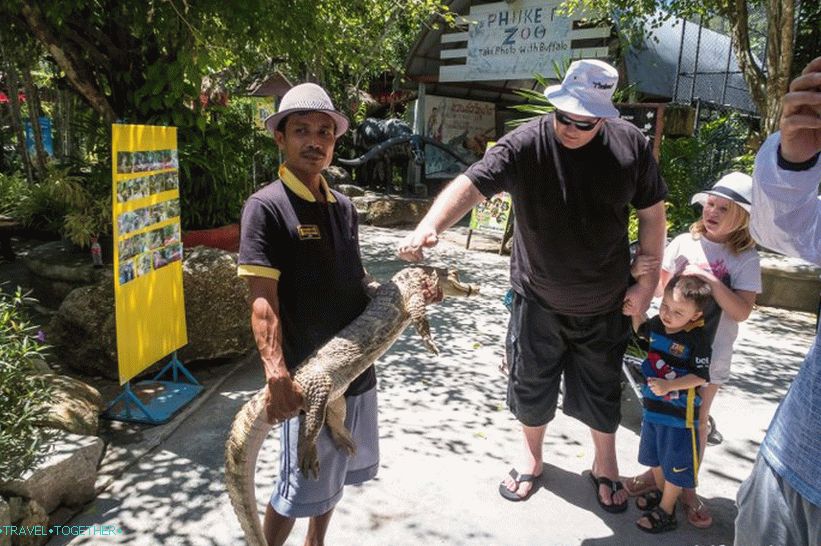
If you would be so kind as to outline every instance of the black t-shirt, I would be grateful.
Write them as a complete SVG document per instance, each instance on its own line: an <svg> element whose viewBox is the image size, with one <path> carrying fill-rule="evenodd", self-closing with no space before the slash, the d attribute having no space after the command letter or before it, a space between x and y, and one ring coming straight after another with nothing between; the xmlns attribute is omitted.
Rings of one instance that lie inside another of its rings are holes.
<svg viewBox="0 0 821 546"><path fill-rule="evenodd" d="M278 179L248 198L243 210L238 273L243 276L262 276L278 280L279 313L283 335L283 353L287 367L292 370L362 313L369 301L361 282L364 276L358 241L358 220L356 211L349 199L340 193L330 190L328 203L316 202L301 182L292 182L293 189ZM345 394L349 396L363 393L376 385L375 370L373 365L351 383Z"/></svg>
<svg viewBox="0 0 821 546"><path fill-rule="evenodd" d="M582 148L573 150L563 147L555 136L552 113L525 124L506 135L465 173L484 196L489 197L503 190L511 193L515 215L514 241L511 262L511 282L515 290L562 314L578 316L590 316L612 311L621 307L629 276L629 260L627 230L630 206L642 210L664 199L668 190L661 177L649 143L636 127L621 119L607 119L595 138Z"/></svg>

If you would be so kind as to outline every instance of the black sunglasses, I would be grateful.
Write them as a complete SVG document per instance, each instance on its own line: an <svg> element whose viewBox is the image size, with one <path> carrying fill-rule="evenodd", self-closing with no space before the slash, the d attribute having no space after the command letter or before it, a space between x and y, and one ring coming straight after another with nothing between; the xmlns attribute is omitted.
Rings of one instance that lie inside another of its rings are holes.
<svg viewBox="0 0 821 546"><path fill-rule="evenodd" d="M556 110L555 115L557 120L564 125L571 125L575 126L578 130L587 132L593 130L599 122L601 118L598 118L593 121L579 121L571 119L567 115L560 111Z"/></svg>

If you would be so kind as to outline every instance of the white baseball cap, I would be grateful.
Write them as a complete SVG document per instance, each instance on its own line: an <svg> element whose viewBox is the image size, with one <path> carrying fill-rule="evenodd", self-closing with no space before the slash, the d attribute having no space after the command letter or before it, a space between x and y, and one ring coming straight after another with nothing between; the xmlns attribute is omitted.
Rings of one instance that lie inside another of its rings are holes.
<svg viewBox="0 0 821 546"><path fill-rule="evenodd" d="M750 176L740 172L732 172L722 177L718 182L716 182L710 190L705 190L694 195L691 200L691 204L704 204L708 195L716 195L731 200L749 212L751 208L752 178Z"/></svg>
<svg viewBox="0 0 821 546"><path fill-rule="evenodd" d="M604 118L611 118L620 116L618 110L613 106L612 97L618 82L618 72L614 67L602 61L584 59L575 61L570 65L561 84L547 87L544 92L545 97L558 109L564 112L577 115Z"/></svg>
<svg viewBox="0 0 821 546"><path fill-rule="evenodd" d="M326 91L318 85L313 83L304 83L293 87L284 95L280 103L278 112L269 116L265 120L265 126L271 133L275 131L281 120L291 114L299 112L310 112L315 111L324 113L330 116L335 121L335 137L339 137L349 129L349 121L347 117L336 109Z"/></svg>

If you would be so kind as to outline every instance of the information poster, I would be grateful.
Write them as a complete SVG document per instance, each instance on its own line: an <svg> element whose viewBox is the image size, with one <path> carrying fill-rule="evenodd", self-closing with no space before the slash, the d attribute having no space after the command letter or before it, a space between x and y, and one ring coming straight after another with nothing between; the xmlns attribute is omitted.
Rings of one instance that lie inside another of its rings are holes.
<svg viewBox="0 0 821 546"><path fill-rule="evenodd" d="M472 210L469 229L484 233L504 237L511 216L512 206L511 196L505 192L501 192L486 200L476 205Z"/></svg>
<svg viewBox="0 0 821 546"><path fill-rule="evenodd" d="M266 130L264 122L267 117L276 112L275 100L274 97L254 97L252 104L254 107L254 122L257 127L262 130Z"/></svg>
<svg viewBox="0 0 821 546"><path fill-rule="evenodd" d="M468 165L482 157L488 141L495 139L495 103L427 95L424 102L425 126L425 135L445 145ZM430 178L450 178L464 171L466 166L452 156L433 146L426 146L426 176Z"/></svg>
<svg viewBox="0 0 821 546"><path fill-rule="evenodd" d="M182 270L183 249L181 238L177 138L177 129L172 127L114 124L112 134L114 273L117 343L120 384L125 383L151 365L187 343L183 293Z"/></svg>

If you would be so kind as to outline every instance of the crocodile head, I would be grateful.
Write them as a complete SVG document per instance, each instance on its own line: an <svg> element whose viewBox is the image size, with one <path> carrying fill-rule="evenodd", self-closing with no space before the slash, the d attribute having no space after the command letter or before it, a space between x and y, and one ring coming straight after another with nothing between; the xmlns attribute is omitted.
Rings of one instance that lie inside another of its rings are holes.
<svg viewBox="0 0 821 546"><path fill-rule="evenodd" d="M471 296L479 293L479 288L475 286L460 281L458 271L450 269L427 266L420 266L424 276L423 282L426 288L425 293L425 297L426 303L435 303L443 300L445 296L453 297L454 296Z"/></svg>

